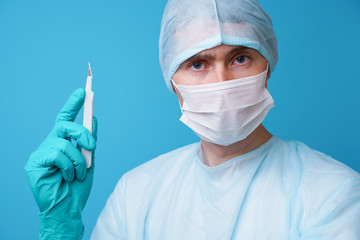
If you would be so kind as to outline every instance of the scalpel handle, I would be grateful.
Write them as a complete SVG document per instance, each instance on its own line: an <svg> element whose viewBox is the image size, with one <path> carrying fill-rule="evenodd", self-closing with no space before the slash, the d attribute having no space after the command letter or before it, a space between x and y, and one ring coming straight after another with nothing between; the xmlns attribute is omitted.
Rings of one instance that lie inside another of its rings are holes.
<svg viewBox="0 0 360 240"><path fill-rule="evenodd" d="M92 133L93 117L93 105L94 93L90 90L86 90L86 93L84 105L83 125L86 128ZM86 161L87 167L88 168L92 167L91 166L92 158L92 152L84 149L82 147L81 151Z"/></svg>

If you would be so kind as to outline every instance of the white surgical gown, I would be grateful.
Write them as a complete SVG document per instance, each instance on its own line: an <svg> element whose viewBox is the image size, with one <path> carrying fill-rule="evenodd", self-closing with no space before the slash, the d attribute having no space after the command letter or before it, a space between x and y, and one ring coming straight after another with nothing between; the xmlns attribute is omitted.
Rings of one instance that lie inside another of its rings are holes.
<svg viewBox="0 0 360 240"><path fill-rule="evenodd" d="M119 181L101 214L93 231L92 240L102 239L107 240L117 239L136 240L203 240L207 239L222 240L234 239L249 240L293 240L297 239L310 240L360 240L360 175L348 167L319 152L311 149L302 143L295 141L285 141L273 136L269 141L258 148L244 155L239 156L215 167L209 167L202 162L200 143L192 144L160 156L126 173Z"/></svg>

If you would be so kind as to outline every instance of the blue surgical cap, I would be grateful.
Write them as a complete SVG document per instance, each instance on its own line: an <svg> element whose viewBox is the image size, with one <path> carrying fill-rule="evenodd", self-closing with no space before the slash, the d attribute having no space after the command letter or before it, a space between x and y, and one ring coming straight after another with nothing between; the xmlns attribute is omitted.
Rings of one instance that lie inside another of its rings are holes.
<svg viewBox="0 0 360 240"><path fill-rule="evenodd" d="M277 48L277 40L272 25L271 18L259 4L256 0L169 0L164 11L161 27L159 43L159 55L162 71L167 85L170 91L174 91L171 84L171 78L176 71L180 64L192 56L202 51L222 44L231 45L239 45L251 48L256 50L267 59L271 73L276 65L278 57Z"/></svg>

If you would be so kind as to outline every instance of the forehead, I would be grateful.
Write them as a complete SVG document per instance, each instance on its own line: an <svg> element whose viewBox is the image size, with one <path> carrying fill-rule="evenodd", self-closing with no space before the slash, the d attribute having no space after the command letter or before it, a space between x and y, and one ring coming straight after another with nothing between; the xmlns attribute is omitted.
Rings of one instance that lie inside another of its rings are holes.
<svg viewBox="0 0 360 240"><path fill-rule="evenodd" d="M251 49L246 47L237 45L232 45L220 44L220 45L204 50L194 55L202 54L217 53L226 53L230 52L239 51L247 49Z"/></svg>
<svg viewBox="0 0 360 240"><path fill-rule="evenodd" d="M257 50L250 48L242 46L236 45L229 45L221 44L221 45L204 50L196 54L184 61L185 62L187 62L197 60L201 58L209 58L214 59L219 56L231 56L234 54L241 52L248 52L252 54L258 54L260 55Z"/></svg>

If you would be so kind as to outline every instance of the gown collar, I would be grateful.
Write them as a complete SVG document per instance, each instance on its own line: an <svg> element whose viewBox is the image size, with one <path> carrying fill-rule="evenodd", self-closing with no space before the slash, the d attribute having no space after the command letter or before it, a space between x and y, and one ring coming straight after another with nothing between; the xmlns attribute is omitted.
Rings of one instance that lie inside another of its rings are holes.
<svg viewBox="0 0 360 240"><path fill-rule="evenodd" d="M269 140L257 148L249 152L233 158L221 164L212 167L205 164L204 163L202 151L201 147L201 143L198 143L197 150L195 158L196 163L205 171L210 173L211 172L217 172L232 166L239 163L247 160L252 159L263 158L260 156L266 155L269 150L273 144L278 138L276 136L272 136Z"/></svg>

